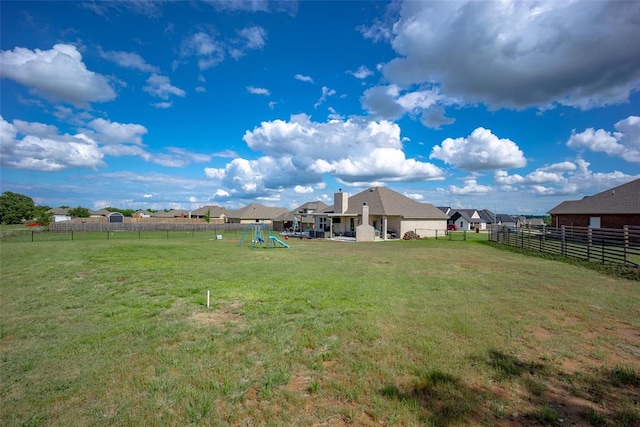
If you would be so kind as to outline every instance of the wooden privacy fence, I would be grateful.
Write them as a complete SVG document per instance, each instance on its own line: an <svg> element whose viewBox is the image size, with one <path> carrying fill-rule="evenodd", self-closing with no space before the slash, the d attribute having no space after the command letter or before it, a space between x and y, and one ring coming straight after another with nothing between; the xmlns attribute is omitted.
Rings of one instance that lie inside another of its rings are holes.
<svg viewBox="0 0 640 427"><path fill-rule="evenodd" d="M640 267L640 226L625 226L619 229L565 226L559 228L542 226L518 227L497 226L493 225L490 232L490 240L499 243L531 250L590 261L613 264L620 264L629 266Z"/></svg>

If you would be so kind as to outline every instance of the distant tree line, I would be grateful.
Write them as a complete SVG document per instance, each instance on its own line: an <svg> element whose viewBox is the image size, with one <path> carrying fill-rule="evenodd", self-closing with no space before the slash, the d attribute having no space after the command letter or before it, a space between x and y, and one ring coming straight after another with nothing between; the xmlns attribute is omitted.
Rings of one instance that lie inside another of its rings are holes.
<svg viewBox="0 0 640 427"><path fill-rule="evenodd" d="M50 213L51 207L47 206L40 206L35 204L32 198L22 194L7 191L0 194L0 224L12 224L35 223L45 225L53 221L53 215ZM90 213L89 209L79 206L74 208L67 206L61 206L59 208L68 209L68 215L72 218L86 218L90 217ZM103 208L110 212L118 212L126 216L130 217L134 214L135 210L131 209L124 209L112 207ZM157 211L147 209L148 212L153 213Z"/></svg>

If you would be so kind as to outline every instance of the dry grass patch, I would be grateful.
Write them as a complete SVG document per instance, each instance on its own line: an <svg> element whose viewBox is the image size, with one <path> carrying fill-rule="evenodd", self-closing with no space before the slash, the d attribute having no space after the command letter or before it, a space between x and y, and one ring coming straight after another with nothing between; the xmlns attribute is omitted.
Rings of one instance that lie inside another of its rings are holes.
<svg viewBox="0 0 640 427"><path fill-rule="evenodd" d="M219 303L214 307L206 308L206 307L195 310L194 311L189 319L198 325L213 326L219 328L231 328L236 330L246 328L248 324L244 317L241 315L240 310L242 306L242 303L238 301L233 302L225 303Z"/></svg>

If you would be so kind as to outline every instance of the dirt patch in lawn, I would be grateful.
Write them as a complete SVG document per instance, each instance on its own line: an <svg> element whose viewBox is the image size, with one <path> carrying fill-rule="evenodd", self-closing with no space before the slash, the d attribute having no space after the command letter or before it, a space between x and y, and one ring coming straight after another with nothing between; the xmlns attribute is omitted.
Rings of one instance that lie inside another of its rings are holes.
<svg viewBox="0 0 640 427"><path fill-rule="evenodd" d="M248 324L240 312L241 307L241 303L237 302L231 302L229 303L223 303L214 308L210 308L203 311L200 310L192 314L191 319L197 324L209 326L243 328Z"/></svg>

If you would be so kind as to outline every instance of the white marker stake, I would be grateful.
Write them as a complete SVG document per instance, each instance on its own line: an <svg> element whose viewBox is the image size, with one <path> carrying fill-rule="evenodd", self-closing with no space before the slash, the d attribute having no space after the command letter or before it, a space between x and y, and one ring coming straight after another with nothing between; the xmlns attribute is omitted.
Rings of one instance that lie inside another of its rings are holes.
<svg viewBox="0 0 640 427"><path fill-rule="evenodd" d="M208 289L207 294L207 308L211 307L210 306L210 292Z"/></svg>

